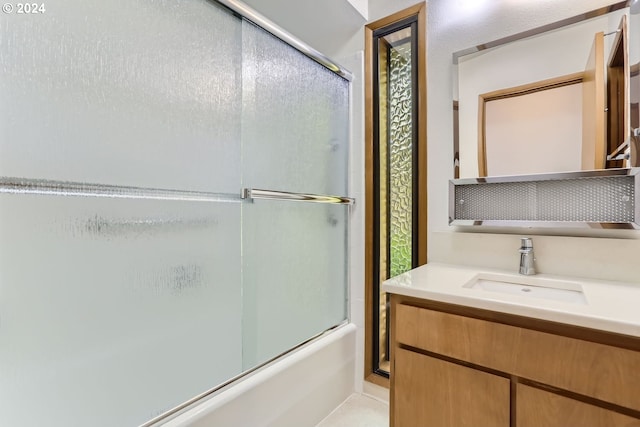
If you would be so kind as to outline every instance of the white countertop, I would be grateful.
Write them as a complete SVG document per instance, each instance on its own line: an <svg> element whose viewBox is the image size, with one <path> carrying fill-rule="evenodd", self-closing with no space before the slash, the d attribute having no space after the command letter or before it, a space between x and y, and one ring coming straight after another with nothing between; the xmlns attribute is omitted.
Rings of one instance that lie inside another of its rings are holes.
<svg viewBox="0 0 640 427"><path fill-rule="evenodd" d="M640 283L611 282L540 274L533 276L523 276L511 271L430 263L383 282L383 290L390 293L483 309L563 323L633 336L640 337ZM581 290L586 300L586 304L557 301L534 297L524 294L512 294L467 287L478 275L506 281L541 281L551 285L555 282L575 290Z"/></svg>

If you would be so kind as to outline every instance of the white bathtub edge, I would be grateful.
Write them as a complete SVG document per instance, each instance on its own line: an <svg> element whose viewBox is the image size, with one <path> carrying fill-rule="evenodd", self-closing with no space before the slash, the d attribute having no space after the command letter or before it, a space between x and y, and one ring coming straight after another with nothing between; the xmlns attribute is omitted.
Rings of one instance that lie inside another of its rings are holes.
<svg viewBox="0 0 640 427"><path fill-rule="evenodd" d="M162 425L164 427L172 427L279 426L312 427L318 423L354 392L356 326L351 323L337 329L299 349L292 354L257 372Z"/></svg>

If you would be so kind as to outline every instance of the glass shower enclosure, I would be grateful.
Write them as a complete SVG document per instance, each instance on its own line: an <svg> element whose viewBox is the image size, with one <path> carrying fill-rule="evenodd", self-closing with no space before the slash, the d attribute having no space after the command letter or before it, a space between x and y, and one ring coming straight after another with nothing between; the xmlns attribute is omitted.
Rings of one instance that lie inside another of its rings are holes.
<svg viewBox="0 0 640 427"><path fill-rule="evenodd" d="M340 75L229 8L238 2L119 0L105 2L71 0L49 4L39 15L0 15L0 325L0 426L133 426L141 424L264 363L347 319L347 259L348 195L349 80Z"/></svg>

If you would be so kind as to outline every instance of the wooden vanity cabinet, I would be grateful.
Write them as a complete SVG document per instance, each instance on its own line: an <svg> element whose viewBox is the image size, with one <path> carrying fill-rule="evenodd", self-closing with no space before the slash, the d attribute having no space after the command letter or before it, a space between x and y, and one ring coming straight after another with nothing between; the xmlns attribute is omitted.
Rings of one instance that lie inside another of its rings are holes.
<svg viewBox="0 0 640 427"><path fill-rule="evenodd" d="M640 426L640 342L639 338L517 316L391 294L391 382L390 427L462 427L466 426L561 427L591 427Z"/></svg>

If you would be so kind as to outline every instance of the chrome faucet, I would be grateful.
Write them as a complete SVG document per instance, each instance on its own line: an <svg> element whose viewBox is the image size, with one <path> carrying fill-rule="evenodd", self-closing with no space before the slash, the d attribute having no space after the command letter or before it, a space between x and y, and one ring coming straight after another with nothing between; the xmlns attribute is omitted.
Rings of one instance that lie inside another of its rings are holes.
<svg viewBox="0 0 640 427"><path fill-rule="evenodd" d="M534 266L534 262L535 260L534 256L533 243L531 238L525 237L521 239L521 246L519 250L520 258L519 273L525 275L532 275L536 274Z"/></svg>

